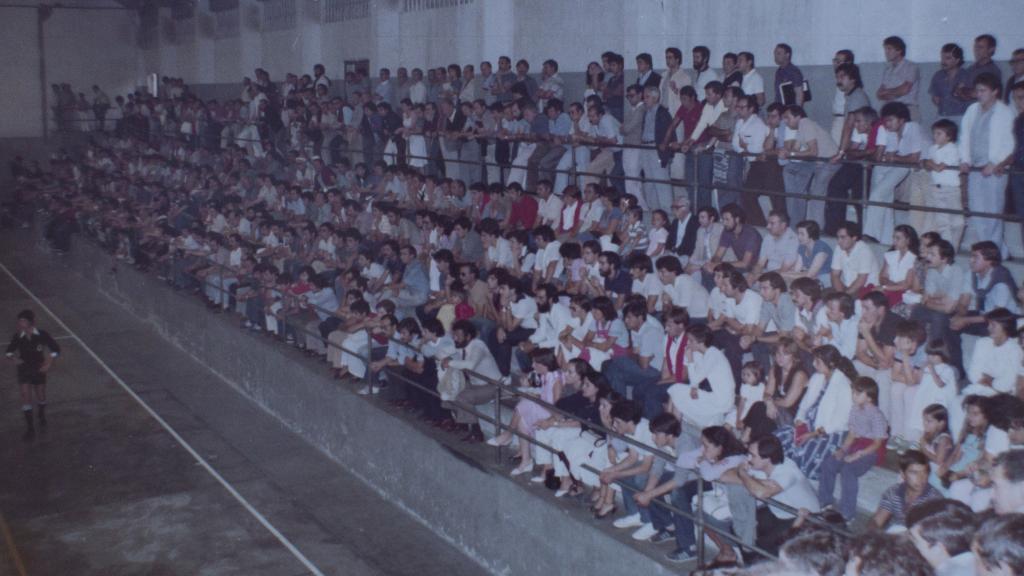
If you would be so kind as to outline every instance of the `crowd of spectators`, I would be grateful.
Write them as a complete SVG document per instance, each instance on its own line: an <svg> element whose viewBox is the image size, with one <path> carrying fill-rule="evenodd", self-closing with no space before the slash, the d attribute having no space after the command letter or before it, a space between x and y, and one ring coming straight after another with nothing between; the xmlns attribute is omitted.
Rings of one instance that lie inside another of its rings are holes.
<svg viewBox="0 0 1024 576"><path fill-rule="evenodd" d="M943 117L926 132L916 121L920 75L898 36L883 41L888 63L872 107L850 50L836 52L835 123L821 127L801 107L813 93L784 43L775 48L775 85L768 85L750 53L725 54L721 72L711 69L708 49L694 47L690 69L676 47L665 50L666 69L659 74L649 53L636 56L636 82L625 83L623 56L609 51L587 68L585 101L566 104L557 62L549 59L536 79L525 60L421 70L380 71L378 83L351 72L339 90L319 64L312 75L289 74L281 84L259 69L235 101L202 101L179 79L165 79L158 94L135 93L110 99L96 86L94 102L56 85L60 126L79 125L95 133L84 155L55 159L48 173L17 162L19 201L47 203L51 216L46 235L63 252L76 229L93 236L120 258L204 299L213 311L237 314L244 329L274 335L324 361L363 395L382 395L468 442L518 443L516 474L557 486L556 496L588 500L597 519L612 516L638 540L676 543L669 560L688 561L695 556L694 522L654 501L688 512L701 485L722 505L704 520L746 544L781 553L776 569L855 574L1024 574L1024 450L1024 351L1019 321L1024 293L1006 267L1002 220L972 216L966 223L970 265L956 262L964 231L962 189L974 211L1001 213L1011 169L1024 169L1024 122L1011 106L1024 107L1024 52L1016 50L1006 90L992 59L997 41L985 34L974 42L975 64L963 68L963 50L949 43L928 91ZM901 480L885 492L863 534L849 540L808 520L808 515L857 527L858 479L885 459L887 450L896 453ZM867 178L872 200L891 203L902 186L914 206L948 208L949 212L910 211L908 223L898 223L892 207L871 205L863 215L840 201L858 197ZM487 411L499 386L516 388L520 398L504 431L492 435L470 408ZM710 530L719 550L713 565L727 568L741 559L726 538ZM1011 179L1018 211L1024 207L1021 173ZM743 187L795 194L783 197L743 192ZM886 162L871 169L848 160L867 158ZM653 449L676 455L666 463Z"/></svg>

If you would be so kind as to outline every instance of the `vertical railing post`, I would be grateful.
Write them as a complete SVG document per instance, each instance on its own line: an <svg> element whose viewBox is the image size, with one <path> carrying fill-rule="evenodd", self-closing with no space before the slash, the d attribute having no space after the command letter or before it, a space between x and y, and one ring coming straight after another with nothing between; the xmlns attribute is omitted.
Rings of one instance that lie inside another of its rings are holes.
<svg viewBox="0 0 1024 576"><path fill-rule="evenodd" d="M865 227L865 221L867 216L869 199L868 197L870 186L870 176L873 171L868 163L862 161L861 204L862 212L861 212L858 224L862 232L862 234Z"/></svg>
<svg viewBox="0 0 1024 576"><path fill-rule="evenodd" d="M503 426L501 417L502 395L502 386L500 382L496 386L494 415L495 423L495 433L497 437L503 432ZM496 461L499 465L502 461L502 446L498 445L495 452Z"/></svg>
<svg viewBox="0 0 1024 576"><path fill-rule="evenodd" d="M704 506L704 491L705 489L703 477L698 472L698 490L696 516L697 520L696 524L697 530L697 552L698 566L703 567L705 563L705 539L704 516L703 512Z"/></svg>

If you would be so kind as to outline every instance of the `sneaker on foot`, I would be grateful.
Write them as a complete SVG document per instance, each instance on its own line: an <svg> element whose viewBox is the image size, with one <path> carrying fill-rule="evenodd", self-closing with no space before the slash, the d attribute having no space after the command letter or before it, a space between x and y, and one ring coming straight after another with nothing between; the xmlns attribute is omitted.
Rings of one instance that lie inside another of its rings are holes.
<svg viewBox="0 0 1024 576"><path fill-rule="evenodd" d="M631 535L632 539L639 541L644 541L649 539L653 536L658 533L658 530L653 527L653 524L649 523L645 523Z"/></svg>
<svg viewBox="0 0 1024 576"><path fill-rule="evenodd" d="M613 523L614 527L622 529L629 528L638 527L644 524L643 523L638 512L618 519Z"/></svg>
<svg viewBox="0 0 1024 576"><path fill-rule="evenodd" d="M658 544L672 540L674 540L675 537L673 533L667 530L659 530L655 535L650 538L651 543Z"/></svg>
<svg viewBox="0 0 1024 576"><path fill-rule="evenodd" d="M666 554L666 559L671 562L676 563L681 563L689 561L693 559L694 557L688 550L677 549L672 552Z"/></svg>

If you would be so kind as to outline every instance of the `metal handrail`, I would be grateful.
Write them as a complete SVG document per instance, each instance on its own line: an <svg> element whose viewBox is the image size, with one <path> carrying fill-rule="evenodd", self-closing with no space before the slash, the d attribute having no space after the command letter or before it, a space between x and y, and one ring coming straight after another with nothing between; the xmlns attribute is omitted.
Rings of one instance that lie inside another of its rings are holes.
<svg viewBox="0 0 1024 576"><path fill-rule="evenodd" d="M966 205L963 209L945 208L926 205L871 200L869 192L870 180L866 175L862 178L862 190L860 199L819 196L806 193L797 193L744 186L732 186L723 182L695 182L677 178L657 179L638 176L616 175L589 172L575 168L575 156L570 169L554 169L546 171L557 174L567 174L573 178L586 177L669 185L679 188L703 188L772 197L791 198L825 203L858 206L864 211L869 207L961 215L965 217L996 219L1006 222L1024 222L1024 218L1015 214L972 211ZM786 160L790 162L811 162L817 164L859 165L863 168L884 167L906 168L911 170L922 169L923 162L911 163L877 161L872 159L842 159L837 162L828 157L801 157ZM513 168L527 169L527 166L489 162L485 158L475 161L419 155L405 154L405 159L439 160L443 163L450 163L482 167L496 167L502 170ZM698 157L718 153L745 158L761 159L765 154L739 153L729 150L701 150L689 152L693 157L695 175ZM586 144L581 146L593 148L630 148L653 151L657 146L638 144ZM162 135L199 140L204 136L200 134L185 134L171 130L158 132L148 131L149 136ZM1001 174L1024 174L1024 170L1006 169ZM233 137L233 141L263 142L257 139ZM397 160L398 153L384 153L379 155ZM492 143L499 139L478 137L469 140L487 140ZM980 172L984 168L972 166L968 172ZM560 146L577 147L582 145L566 143ZM775 158L770 153L766 158Z"/></svg>

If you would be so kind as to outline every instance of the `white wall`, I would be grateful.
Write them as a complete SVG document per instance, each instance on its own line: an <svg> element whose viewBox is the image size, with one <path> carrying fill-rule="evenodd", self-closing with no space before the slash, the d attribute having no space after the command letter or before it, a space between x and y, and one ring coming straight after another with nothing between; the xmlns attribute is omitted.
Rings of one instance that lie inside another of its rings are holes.
<svg viewBox="0 0 1024 576"><path fill-rule="evenodd" d="M90 96L92 84L98 84L112 95L129 91L142 79L135 42L136 15L127 11L92 11L57 9L45 23L45 47L48 84L69 82L76 91L86 91ZM0 8L0 77L5 78L4 87L0 92L0 138L17 137L38 137L42 135L42 112L40 96L39 63L36 9Z"/></svg>

